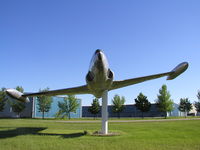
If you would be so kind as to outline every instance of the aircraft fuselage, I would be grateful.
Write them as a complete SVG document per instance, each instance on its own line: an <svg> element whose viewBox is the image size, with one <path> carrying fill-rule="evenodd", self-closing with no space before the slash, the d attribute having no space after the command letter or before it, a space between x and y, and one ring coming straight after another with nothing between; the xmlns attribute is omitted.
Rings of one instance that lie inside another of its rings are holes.
<svg viewBox="0 0 200 150"><path fill-rule="evenodd" d="M90 63L90 65L88 73L86 76L86 80L88 88L91 92L92 94L98 98L100 98L105 90L109 90L112 84L114 75L113 74L113 73L109 68L108 62L106 57L104 53L100 50L96 50L96 51L94 54Z"/></svg>

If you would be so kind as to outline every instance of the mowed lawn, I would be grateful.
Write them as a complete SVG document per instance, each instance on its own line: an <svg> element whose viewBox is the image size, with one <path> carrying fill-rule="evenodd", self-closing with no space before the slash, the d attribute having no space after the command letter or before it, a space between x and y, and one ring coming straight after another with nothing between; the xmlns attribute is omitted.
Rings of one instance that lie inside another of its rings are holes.
<svg viewBox="0 0 200 150"><path fill-rule="evenodd" d="M185 120L161 122L140 122L118 123L109 123L109 130L121 133L119 136L105 137L86 135L83 134L84 131L93 132L99 130L101 127L101 123L93 122L95 123L73 123L57 122L53 120L20 119L0 119L0 150L119 150L186 150L200 150L200 120Z"/></svg>

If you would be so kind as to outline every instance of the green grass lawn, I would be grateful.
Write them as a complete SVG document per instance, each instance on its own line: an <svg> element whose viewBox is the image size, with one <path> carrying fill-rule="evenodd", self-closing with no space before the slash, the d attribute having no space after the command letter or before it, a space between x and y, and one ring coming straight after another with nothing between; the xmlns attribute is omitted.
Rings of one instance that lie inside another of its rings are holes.
<svg viewBox="0 0 200 150"><path fill-rule="evenodd" d="M98 130L101 128L101 124L97 122L91 123L76 123L56 122L53 120L24 119L23 119L0 119L0 150L108 150L115 150L119 149L124 150L188 150L200 150L200 120L190 120L162 122L140 122L118 123L109 123L109 130L121 133L119 136L105 137L85 135L83 133L84 131L93 132Z"/></svg>

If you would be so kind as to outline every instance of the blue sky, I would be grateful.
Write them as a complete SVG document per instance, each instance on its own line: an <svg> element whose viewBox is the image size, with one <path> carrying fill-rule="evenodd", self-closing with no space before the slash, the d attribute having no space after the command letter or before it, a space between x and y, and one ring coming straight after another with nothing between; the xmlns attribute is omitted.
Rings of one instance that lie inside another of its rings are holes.
<svg viewBox="0 0 200 150"><path fill-rule="evenodd" d="M50 89L57 89L77 86L85 84L85 76L88 70L90 60L93 54L96 49L103 49L108 59L111 69L115 74L115 80L119 80L136 77L165 72L172 70L175 66L184 61L188 61L190 66L186 72L174 80L168 81L164 78L153 80L116 90L109 92L109 104L115 94L126 97L126 104L132 104L139 93L142 92L148 97L149 101L154 102L157 97L158 92L162 85L166 84L173 100L178 103L180 98L188 97L192 102L197 100L196 94L200 87L200 71L199 67L200 61L200 1L173 0L167 1L154 0L150 1L146 0L131 1L125 0L121 1L117 0L104 1L104 0L83 0L68 1L34 0L30 1L20 0L0 0L0 49L1 55L0 62L1 66L0 81L0 87L12 88L21 85L28 92L35 92L42 88L50 87ZM77 95L77 97L82 99L83 105L90 105L93 99L93 95Z"/></svg>

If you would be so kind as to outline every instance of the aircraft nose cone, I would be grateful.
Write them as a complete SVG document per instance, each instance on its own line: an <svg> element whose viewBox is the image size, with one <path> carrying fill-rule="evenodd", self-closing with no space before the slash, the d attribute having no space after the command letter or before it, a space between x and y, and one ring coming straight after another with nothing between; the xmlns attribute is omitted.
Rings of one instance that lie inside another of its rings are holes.
<svg viewBox="0 0 200 150"><path fill-rule="evenodd" d="M102 50L98 49L95 51L95 55L97 56L98 60L102 60Z"/></svg>
<svg viewBox="0 0 200 150"><path fill-rule="evenodd" d="M100 53L102 51L99 49L98 48L95 52L95 54Z"/></svg>

